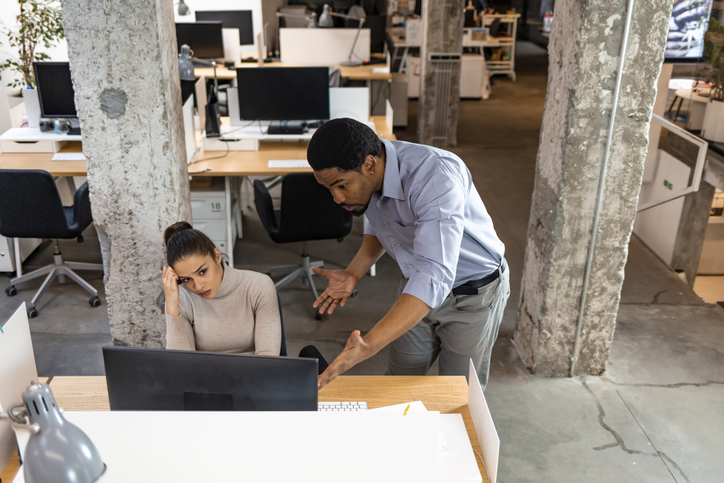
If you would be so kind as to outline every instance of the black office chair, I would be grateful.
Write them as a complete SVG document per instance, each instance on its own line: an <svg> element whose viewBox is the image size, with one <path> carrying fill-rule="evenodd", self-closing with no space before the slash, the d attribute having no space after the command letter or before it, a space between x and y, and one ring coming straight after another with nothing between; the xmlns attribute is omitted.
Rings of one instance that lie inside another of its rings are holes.
<svg viewBox="0 0 724 483"><path fill-rule="evenodd" d="M307 247L307 241L334 239L340 241L351 232L353 215L336 204L326 188L318 184L312 173L293 173L285 176L282 183L281 210L274 211L271 196L267 188L261 180L254 180L255 204L262 223L272 239L275 243L304 242L300 264L270 268L269 273L289 273L275 284L278 289L302 275L307 279L316 300L318 294L312 278L312 267L324 267L324 261L310 262Z"/></svg>
<svg viewBox="0 0 724 483"><path fill-rule="evenodd" d="M70 239L77 238L79 243L83 241L82 232L92 223L88 186L85 182L75 193L73 206L63 207L54 179L49 173L41 170L0 170L0 234L6 237L29 238L49 238L54 240L54 263L11 280L10 286L5 289L7 295L12 296L17 294L16 284L47 275L45 280L33 298L27 310L29 318L37 317L36 302L54 278L58 277L61 284L67 276L91 293L90 306L95 307L100 305L97 290L82 278L76 274L74 270L103 270L103 264L68 262L63 261L57 239Z"/></svg>

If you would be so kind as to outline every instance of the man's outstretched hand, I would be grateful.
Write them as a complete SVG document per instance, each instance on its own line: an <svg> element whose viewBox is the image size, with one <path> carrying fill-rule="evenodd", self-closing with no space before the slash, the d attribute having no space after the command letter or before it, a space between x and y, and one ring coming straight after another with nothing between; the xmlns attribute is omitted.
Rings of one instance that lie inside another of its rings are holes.
<svg viewBox="0 0 724 483"><path fill-rule="evenodd" d="M318 376L318 387L320 390L339 375L345 372L355 365L373 355L373 350L361 335L360 330L354 330L348 340L344 350L329 366L322 374Z"/></svg>
<svg viewBox="0 0 724 483"><path fill-rule="evenodd" d="M337 306L344 306L349 298L353 293L358 282L357 278L349 272L342 270L327 270L314 267L312 269L315 274L328 278L328 285L326 289L314 303L313 308L319 307L319 313L323 314L326 310L328 314L332 314L334 310Z"/></svg>

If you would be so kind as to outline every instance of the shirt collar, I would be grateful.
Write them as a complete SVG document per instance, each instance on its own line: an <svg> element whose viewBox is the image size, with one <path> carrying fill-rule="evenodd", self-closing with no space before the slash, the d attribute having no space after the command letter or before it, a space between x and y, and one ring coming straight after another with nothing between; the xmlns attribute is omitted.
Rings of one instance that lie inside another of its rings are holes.
<svg viewBox="0 0 724 483"><path fill-rule="evenodd" d="M400 200L404 200L404 191L401 182L399 164L395 147L390 141L385 140L381 140L385 148L385 168L382 191L382 197L387 197Z"/></svg>

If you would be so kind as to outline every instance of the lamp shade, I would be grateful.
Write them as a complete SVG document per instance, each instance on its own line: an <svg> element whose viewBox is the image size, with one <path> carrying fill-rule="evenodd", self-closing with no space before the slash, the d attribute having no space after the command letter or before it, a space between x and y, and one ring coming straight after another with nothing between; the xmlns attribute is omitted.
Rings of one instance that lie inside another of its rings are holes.
<svg viewBox="0 0 724 483"><path fill-rule="evenodd" d="M323 7L323 11L319 18L318 23L319 27L334 27L334 22L331 14L332 12L331 8L327 3Z"/></svg>
<svg viewBox="0 0 724 483"><path fill-rule="evenodd" d="M192 61L190 60L191 54L190 47L185 44L181 46L181 51L179 54L179 70L180 80L185 81L195 81L196 79L194 72L194 67Z"/></svg>
<svg viewBox="0 0 724 483"><path fill-rule="evenodd" d="M43 483L47 482L64 483L91 483L97 481L103 474L106 468L96 448L86 434L76 426L66 420L57 406L50 388L47 384L32 384L21 396L28 412L29 422L38 429L36 433L31 435L23 454L25 483Z"/></svg>
<svg viewBox="0 0 724 483"><path fill-rule="evenodd" d="M189 7L185 4L184 0L180 0L177 11L178 11L178 15L182 16L186 16L191 14Z"/></svg>

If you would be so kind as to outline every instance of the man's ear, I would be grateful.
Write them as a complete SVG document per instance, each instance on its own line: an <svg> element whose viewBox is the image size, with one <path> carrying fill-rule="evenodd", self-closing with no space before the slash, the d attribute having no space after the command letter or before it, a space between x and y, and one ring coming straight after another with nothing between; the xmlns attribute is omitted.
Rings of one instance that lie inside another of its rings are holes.
<svg viewBox="0 0 724 483"><path fill-rule="evenodd" d="M372 174L376 171L378 163L376 158L371 155L369 155L365 158L364 163L365 169L371 174Z"/></svg>

